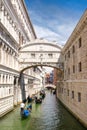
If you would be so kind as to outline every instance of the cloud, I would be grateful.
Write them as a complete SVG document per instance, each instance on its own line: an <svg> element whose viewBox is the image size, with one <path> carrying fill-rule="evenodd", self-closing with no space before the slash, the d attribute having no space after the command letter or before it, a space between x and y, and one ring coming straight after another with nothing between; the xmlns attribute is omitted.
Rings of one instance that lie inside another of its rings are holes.
<svg viewBox="0 0 87 130"><path fill-rule="evenodd" d="M37 35L38 38L42 38L50 40L51 41L55 41L53 40L57 41L62 38L61 37L59 34L58 34L52 31L51 29L40 26L36 25L34 25L35 31Z"/></svg>
<svg viewBox="0 0 87 130"><path fill-rule="evenodd" d="M40 15L36 14L38 13L32 10L30 10L30 12L33 24L37 37L40 38L42 37L47 39L51 41L51 40L53 41L57 41L59 44L64 45L68 39L68 38L73 30L77 22L77 18L76 20L75 18L73 22L73 18L69 16L66 16L66 18L61 16L61 14L59 14L55 13L55 14L51 16L52 15L46 15L41 12L41 13L38 14Z"/></svg>
<svg viewBox="0 0 87 130"><path fill-rule="evenodd" d="M33 10L31 7L29 11L30 17L32 21L36 34L38 38L42 38L42 37L47 39L51 41L52 39L52 41L56 41L60 44L63 44L64 45L68 39L71 34L71 33L75 27L76 24L78 20L79 15L78 14L77 16L78 12L79 11L73 12L73 10L66 8L61 9L61 7L54 5L48 5L48 7L44 6L44 4L42 5L40 0L38 2L34 1L37 3L33 5ZM36 5L38 5L38 9L37 7Z"/></svg>
<svg viewBox="0 0 87 130"><path fill-rule="evenodd" d="M52 27L46 27L48 26L45 27L41 25L37 24L34 25L34 28L38 38L43 38L47 39L51 41L57 41L59 44L64 45L66 42L71 33L72 32L75 25L76 24L71 23L73 24L68 25L70 24L61 24L63 25L55 24L57 25L53 27L55 27L55 29L52 29ZM50 26L52 26L51 24Z"/></svg>

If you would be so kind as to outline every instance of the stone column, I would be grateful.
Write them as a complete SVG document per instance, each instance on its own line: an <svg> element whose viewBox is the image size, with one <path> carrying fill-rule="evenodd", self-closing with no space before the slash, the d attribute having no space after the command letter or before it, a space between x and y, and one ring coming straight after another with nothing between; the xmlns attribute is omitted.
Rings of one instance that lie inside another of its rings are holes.
<svg viewBox="0 0 87 130"><path fill-rule="evenodd" d="M26 99L25 86L24 78L24 74L22 73L20 73L19 82L21 91L22 97L22 101Z"/></svg>
<svg viewBox="0 0 87 130"><path fill-rule="evenodd" d="M1 64L3 64L3 60L4 58L3 53L4 43L2 43L1 54Z"/></svg>
<svg viewBox="0 0 87 130"><path fill-rule="evenodd" d="M17 105L18 101L18 81L17 77L14 76L14 105Z"/></svg>

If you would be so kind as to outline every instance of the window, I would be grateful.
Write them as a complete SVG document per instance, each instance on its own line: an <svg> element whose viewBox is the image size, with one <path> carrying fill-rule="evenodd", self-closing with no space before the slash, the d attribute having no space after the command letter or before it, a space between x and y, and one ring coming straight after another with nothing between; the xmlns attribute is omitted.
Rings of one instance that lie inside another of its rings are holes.
<svg viewBox="0 0 87 130"><path fill-rule="evenodd" d="M54 55L50 53L49 55L48 53L49 58L52 58L53 56Z"/></svg>
<svg viewBox="0 0 87 130"><path fill-rule="evenodd" d="M62 89L62 94L63 92L63 87Z"/></svg>
<svg viewBox="0 0 87 130"><path fill-rule="evenodd" d="M82 63L80 61L78 65L79 72L83 71L82 70Z"/></svg>
<svg viewBox="0 0 87 130"><path fill-rule="evenodd" d="M75 73L75 65L73 65L73 73Z"/></svg>
<svg viewBox="0 0 87 130"><path fill-rule="evenodd" d="M37 67L33 67L33 71L36 72L37 71Z"/></svg>
<svg viewBox="0 0 87 130"><path fill-rule="evenodd" d="M43 56L42 52L40 55L40 58L44 57Z"/></svg>
<svg viewBox="0 0 87 130"><path fill-rule="evenodd" d="M67 94L69 97L69 90L67 90Z"/></svg>
<svg viewBox="0 0 87 130"><path fill-rule="evenodd" d="M81 94L82 93L78 92L78 102L81 102Z"/></svg>
<svg viewBox="0 0 87 130"><path fill-rule="evenodd" d="M83 39L79 38L79 49L82 45L82 40Z"/></svg>
<svg viewBox="0 0 87 130"><path fill-rule="evenodd" d="M68 58L70 58L70 51L68 51Z"/></svg>
<svg viewBox="0 0 87 130"><path fill-rule="evenodd" d="M11 94L11 88L9 88L9 94Z"/></svg>
<svg viewBox="0 0 87 130"><path fill-rule="evenodd" d="M31 55L32 58L35 58L35 54L33 52Z"/></svg>
<svg viewBox="0 0 87 130"><path fill-rule="evenodd" d="M75 46L73 45L72 49L72 53L75 53Z"/></svg>
<svg viewBox="0 0 87 130"><path fill-rule="evenodd" d="M2 81L4 84L4 74L3 77L3 81Z"/></svg>
<svg viewBox="0 0 87 130"><path fill-rule="evenodd" d="M72 97L74 100L74 91L72 91Z"/></svg>
<svg viewBox="0 0 87 130"><path fill-rule="evenodd" d="M68 73L70 76L70 68L68 68Z"/></svg>

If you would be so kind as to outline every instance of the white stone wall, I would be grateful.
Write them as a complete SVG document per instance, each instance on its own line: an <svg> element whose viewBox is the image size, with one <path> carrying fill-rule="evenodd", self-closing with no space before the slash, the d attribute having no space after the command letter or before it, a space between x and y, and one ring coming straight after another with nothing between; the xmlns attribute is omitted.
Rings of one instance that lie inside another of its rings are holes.
<svg viewBox="0 0 87 130"><path fill-rule="evenodd" d="M13 96L7 96L9 97L5 97L1 99L0 97L0 117L1 117L13 109Z"/></svg>
<svg viewBox="0 0 87 130"><path fill-rule="evenodd" d="M0 66L0 118L2 116L8 112L13 109L14 105L14 97L18 95L14 95L17 93L14 93L14 74L9 70L11 69L6 70L6 68L2 66ZM15 71L15 76L19 76L18 75Z"/></svg>
<svg viewBox="0 0 87 130"><path fill-rule="evenodd" d="M30 41L35 39L36 37L33 27L28 15L25 5L23 0L0 0L0 117L7 113L7 112L12 110L14 107L14 105L16 105L20 102L22 101L22 97L20 87L18 82L20 73L19 70L19 50L21 46L21 45L26 44L26 41ZM28 90L28 83L26 83L26 90ZM26 82L30 76L25 77ZM28 93L27 94L28 96Z"/></svg>
<svg viewBox="0 0 87 130"><path fill-rule="evenodd" d="M25 84L26 85L25 87L26 91L25 89L26 93L26 98L28 95L32 96L32 95L37 93L41 90L42 86L42 79L41 74L41 70L39 70L38 66L34 71L34 68L27 69L28 72L29 70L31 78L28 77L29 73L28 74L26 77ZM26 71L25 69L24 74ZM29 81L28 82L28 80L29 80Z"/></svg>
<svg viewBox="0 0 87 130"><path fill-rule="evenodd" d="M11 15L10 8L11 7L7 7L2 1L1 5L0 16L0 23L1 23L3 27L7 28L6 29L14 39L18 44L19 39L17 25L16 27L15 22Z"/></svg>
<svg viewBox="0 0 87 130"><path fill-rule="evenodd" d="M35 39L36 37L36 35L33 28L32 24L28 15L28 13L23 0L11 0L13 7L15 10L17 14L20 21L20 23L23 27L24 32L21 32L26 34L22 34L25 35L26 35L28 41L31 41ZM24 42L25 44L25 41Z"/></svg>

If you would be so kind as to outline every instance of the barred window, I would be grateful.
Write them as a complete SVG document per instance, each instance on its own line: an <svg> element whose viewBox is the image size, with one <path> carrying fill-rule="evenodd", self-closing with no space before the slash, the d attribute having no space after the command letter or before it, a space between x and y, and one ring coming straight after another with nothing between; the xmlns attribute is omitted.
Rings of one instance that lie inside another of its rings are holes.
<svg viewBox="0 0 87 130"><path fill-rule="evenodd" d="M79 49L82 45L82 38L80 36L79 41Z"/></svg>
<svg viewBox="0 0 87 130"><path fill-rule="evenodd" d="M67 96L69 96L69 90L67 90Z"/></svg>
<svg viewBox="0 0 87 130"><path fill-rule="evenodd" d="M73 73L75 73L75 65L73 65Z"/></svg>
<svg viewBox="0 0 87 130"><path fill-rule="evenodd" d="M49 58L52 58L53 56L54 55L50 53L49 55L48 53Z"/></svg>
<svg viewBox="0 0 87 130"><path fill-rule="evenodd" d="M74 98L74 91L72 91L72 98Z"/></svg>
<svg viewBox="0 0 87 130"><path fill-rule="evenodd" d="M68 68L68 73L70 76L70 68Z"/></svg>
<svg viewBox="0 0 87 130"><path fill-rule="evenodd" d="M82 93L78 92L78 102L81 102L81 94Z"/></svg>
<svg viewBox="0 0 87 130"><path fill-rule="evenodd" d="M75 46L73 45L72 49L72 53L75 53Z"/></svg>
<svg viewBox="0 0 87 130"><path fill-rule="evenodd" d="M83 71L82 70L82 63L80 61L78 65L79 72Z"/></svg>
<svg viewBox="0 0 87 130"><path fill-rule="evenodd" d="M68 58L70 58L70 51L68 51Z"/></svg>
<svg viewBox="0 0 87 130"><path fill-rule="evenodd" d="M32 58L35 58L35 54L33 52L31 55Z"/></svg>

